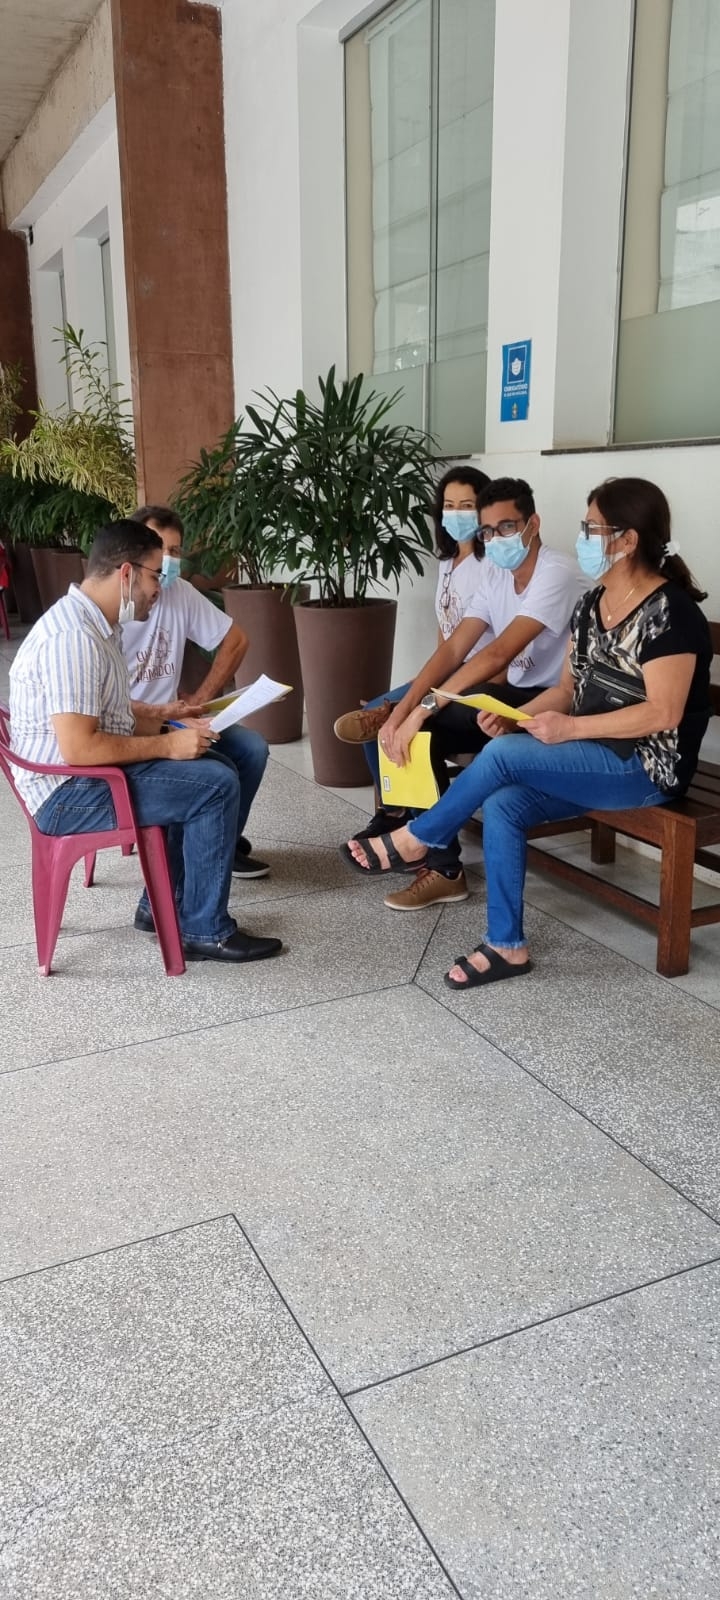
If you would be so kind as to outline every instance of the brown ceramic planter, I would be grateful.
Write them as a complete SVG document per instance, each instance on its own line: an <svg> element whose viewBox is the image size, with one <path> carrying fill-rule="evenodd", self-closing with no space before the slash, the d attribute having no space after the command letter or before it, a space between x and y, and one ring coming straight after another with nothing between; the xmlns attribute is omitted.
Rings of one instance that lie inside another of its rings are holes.
<svg viewBox="0 0 720 1600"><path fill-rule="evenodd" d="M39 618L43 610L34 569L31 548L26 543L13 543L10 548L13 587L20 621L25 624L34 624Z"/></svg>
<svg viewBox="0 0 720 1600"><path fill-rule="evenodd" d="M243 725L260 732L270 743L285 743L300 739L302 732L303 706L303 686L293 608L286 589L279 584L260 588L243 585L223 588L222 593L226 611L248 636L250 643L245 657L235 676L236 688L243 688L263 673L280 682L291 684L294 692L245 721ZM310 591L306 588L301 593L305 597Z"/></svg>
<svg viewBox="0 0 720 1600"><path fill-rule="evenodd" d="M76 550L62 550L41 547L31 549L32 561L43 611L47 611L53 604L67 593L71 583L82 583L84 574L80 552Z"/></svg>
<svg viewBox="0 0 720 1600"><path fill-rule="evenodd" d="M371 782L362 747L342 743L334 736L333 723L341 714L385 692L390 683L397 604L395 600L372 600L361 606L338 608L322 607L316 601L294 606L304 686L315 782L338 787L362 785Z"/></svg>

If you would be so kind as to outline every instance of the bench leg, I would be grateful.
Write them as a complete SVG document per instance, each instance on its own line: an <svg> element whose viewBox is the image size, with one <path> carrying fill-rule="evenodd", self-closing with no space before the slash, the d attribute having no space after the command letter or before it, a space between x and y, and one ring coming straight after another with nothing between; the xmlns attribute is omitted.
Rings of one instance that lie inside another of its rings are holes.
<svg viewBox="0 0 720 1600"><path fill-rule="evenodd" d="M615 830L607 824L593 821L591 828L591 859L594 864L610 864L614 862L616 857L616 837Z"/></svg>
<svg viewBox="0 0 720 1600"><path fill-rule="evenodd" d="M667 818L662 851L657 955L656 970L665 977L679 977L689 970L695 842L695 825L692 819L676 816Z"/></svg>

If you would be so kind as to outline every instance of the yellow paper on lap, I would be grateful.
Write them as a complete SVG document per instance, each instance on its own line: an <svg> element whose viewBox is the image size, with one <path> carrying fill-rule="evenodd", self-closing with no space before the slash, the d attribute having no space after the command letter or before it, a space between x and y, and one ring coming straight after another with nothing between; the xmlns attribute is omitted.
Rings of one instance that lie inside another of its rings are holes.
<svg viewBox="0 0 720 1600"><path fill-rule="evenodd" d="M480 693L467 695L447 694L441 689L433 689L432 692L440 699L451 700L468 706L476 710L480 710L518 722L530 720L530 714L519 708L510 706L488 694Z"/></svg>
<svg viewBox="0 0 720 1600"><path fill-rule="evenodd" d="M411 741L408 760L402 768L392 763L378 742L381 804L429 810L439 798L438 785L432 769L430 758L430 733L418 732Z"/></svg>

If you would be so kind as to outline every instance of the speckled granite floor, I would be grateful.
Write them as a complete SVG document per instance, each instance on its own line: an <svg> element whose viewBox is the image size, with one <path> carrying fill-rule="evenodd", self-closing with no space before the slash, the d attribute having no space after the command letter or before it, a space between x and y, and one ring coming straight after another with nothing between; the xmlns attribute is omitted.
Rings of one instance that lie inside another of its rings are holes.
<svg viewBox="0 0 720 1600"><path fill-rule="evenodd" d="M656 977L651 934L549 879L528 879L528 917L537 969L528 981L455 997L441 983L448 963L482 933L482 862L476 843L467 844L474 894L466 904L400 917L383 909L384 884L353 877L335 850L369 804L369 791L318 790L305 744L276 749L252 817L252 841L272 861L272 879L235 887L233 906L247 928L281 933L289 948L279 961L236 971L197 965L166 981L155 944L131 930L138 864L107 852L92 892L73 882L51 980L36 975L25 825L7 789L0 789L0 982L3 1004L0 1099L0 1597L11 1600L434 1600L458 1594L466 1600L712 1600L720 1589L720 927L697 931L689 976L671 983ZM624 876L652 885L655 868L623 851ZM0 641L0 698L14 649Z"/></svg>

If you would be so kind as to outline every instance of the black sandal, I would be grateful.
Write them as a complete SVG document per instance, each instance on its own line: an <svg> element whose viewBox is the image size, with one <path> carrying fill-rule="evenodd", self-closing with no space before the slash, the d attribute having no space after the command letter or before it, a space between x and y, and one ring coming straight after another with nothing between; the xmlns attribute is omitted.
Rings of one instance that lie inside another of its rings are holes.
<svg viewBox="0 0 720 1600"><path fill-rule="evenodd" d="M451 978L448 972L444 977L444 983L453 990L460 991L523 975L531 971L534 964L529 959L520 965L512 964L485 943L481 943L473 953L482 953L490 964L480 972L466 957L458 957L455 963L465 973L467 982L459 982Z"/></svg>
<svg viewBox="0 0 720 1600"><path fill-rule="evenodd" d="M389 834L380 834L375 836L384 847L388 857L389 866L384 866L376 852L370 848L365 850L368 865L364 866L353 855L347 842L340 847L340 854L354 869L366 875L391 872L406 873L415 873L424 865L427 857L411 862L405 861L395 847Z"/></svg>

